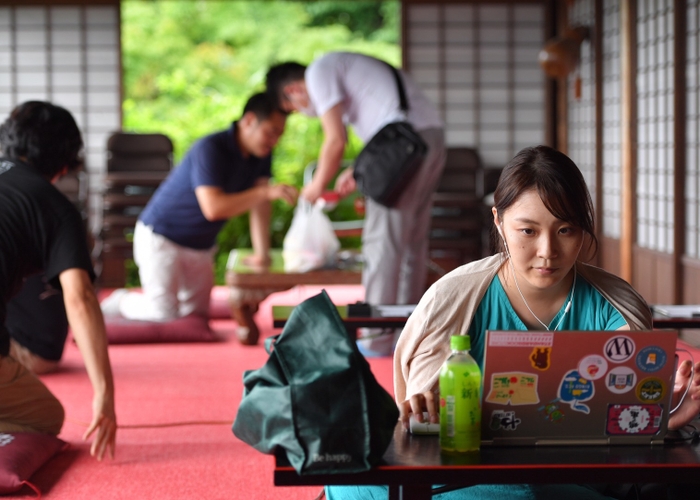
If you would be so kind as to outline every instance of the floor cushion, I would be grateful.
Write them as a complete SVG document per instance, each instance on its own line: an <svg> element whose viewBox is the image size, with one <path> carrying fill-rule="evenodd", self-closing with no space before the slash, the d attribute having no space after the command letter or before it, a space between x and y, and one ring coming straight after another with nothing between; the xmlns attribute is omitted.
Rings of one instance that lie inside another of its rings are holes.
<svg viewBox="0 0 700 500"><path fill-rule="evenodd" d="M67 447L67 443L56 437L48 434L30 433L26 432L8 433L0 432L0 494L8 494L19 490L25 484L31 488L40 496L39 489L28 481L32 475L45 463L56 454Z"/></svg>
<svg viewBox="0 0 700 500"><path fill-rule="evenodd" d="M156 322L127 319L121 316L111 316L105 315L105 322L108 344L160 343L165 342L205 342L218 340L216 336L210 328L207 318L193 315L164 322Z"/></svg>

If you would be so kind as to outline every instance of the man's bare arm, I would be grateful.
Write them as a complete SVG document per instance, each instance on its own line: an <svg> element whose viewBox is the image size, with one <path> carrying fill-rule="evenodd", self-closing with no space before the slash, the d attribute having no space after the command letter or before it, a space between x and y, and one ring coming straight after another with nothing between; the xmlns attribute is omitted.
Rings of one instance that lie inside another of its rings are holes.
<svg viewBox="0 0 700 500"><path fill-rule="evenodd" d="M59 275L67 315L75 340L83 358L90 381L93 388L92 420L84 436L86 440L95 432L95 436L91 448L91 454L101 461L106 451L113 459L114 455L117 427L115 410L113 377L108 354L104 319L88 273L84 269L72 268L64 271Z"/></svg>
<svg viewBox="0 0 700 500"><path fill-rule="evenodd" d="M200 208L206 219L211 221L224 220L248 212L255 206L263 202L267 202L277 199L282 199L291 204L295 204L297 193L296 188L284 184L272 185L266 183L262 185L257 185L244 191L236 193L227 193L219 187L211 186L200 186L194 189Z"/></svg>
<svg viewBox="0 0 700 500"><path fill-rule="evenodd" d="M320 150L317 166L313 179L310 184L304 187L301 194L302 197L313 203L319 198L340 168L344 151L347 141L347 133L342 121L342 116L343 110L342 103L339 103L321 116L321 121L324 133L324 140Z"/></svg>

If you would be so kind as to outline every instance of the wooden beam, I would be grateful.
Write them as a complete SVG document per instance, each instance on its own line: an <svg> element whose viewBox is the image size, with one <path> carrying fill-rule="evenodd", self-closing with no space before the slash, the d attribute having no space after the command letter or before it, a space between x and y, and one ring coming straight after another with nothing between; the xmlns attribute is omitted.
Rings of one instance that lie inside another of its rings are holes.
<svg viewBox="0 0 700 500"><path fill-rule="evenodd" d="M685 0L674 0L674 68L673 72L674 76L674 163L673 167L674 173L673 189L674 193L673 210L674 217L673 240L673 272L674 272L672 296L673 303L683 304L683 259L685 248L685 237L686 219L684 205L685 201L686 149L686 30L687 4Z"/></svg>
<svg viewBox="0 0 700 500"><path fill-rule="evenodd" d="M592 37L594 57L594 75L595 113L594 117L595 123L595 191L595 221L598 240L602 243L603 213L603 119L603 15L603 0L595 0L594 9L595 24L592 30ZM596 265L601 263L601 255L597 253L595 259Z"/></svg>
<svg viewBox="0 0 700 500"><path fill-rule="evenodd" d="M635 227L636 157L637 133L636 98L636 57L637 51L636 22L637 13L636 0L622 0L620 4L621 58L621 151L622 158L621 185L621 228L620 251L620 273L621 277L631 283L633 275L633 247L635 239Z"/></svg>

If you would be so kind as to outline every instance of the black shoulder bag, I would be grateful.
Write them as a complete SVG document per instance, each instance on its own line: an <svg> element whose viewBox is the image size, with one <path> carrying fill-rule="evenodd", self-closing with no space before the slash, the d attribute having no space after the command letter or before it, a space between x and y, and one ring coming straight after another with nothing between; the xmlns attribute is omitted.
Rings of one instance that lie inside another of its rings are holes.
<svg viewBox="0 0 700 500"><path fill-rule="evenodd" d="M394 205L405 188L416 173L424 160L428 149L426 144L408 121L404 120L387 124L374 135L356 158L354 165L354 177L359 191L366 196L385 206L390 207ZM393 66L389 65L394 75L399 93L401 111L406 113L409 107L400 74Z"/></svg>

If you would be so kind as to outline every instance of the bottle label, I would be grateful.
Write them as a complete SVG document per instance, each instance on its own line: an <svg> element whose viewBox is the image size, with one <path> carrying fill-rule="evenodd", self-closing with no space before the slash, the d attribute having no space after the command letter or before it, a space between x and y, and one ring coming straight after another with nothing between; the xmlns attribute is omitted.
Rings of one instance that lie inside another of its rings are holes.
<svg viewBox="0 0 700 500"><path fill-rule="evenodd" d="M448 437L455 437L455 395L446 395L445 400L446 429L446 433Z"/></svg>

